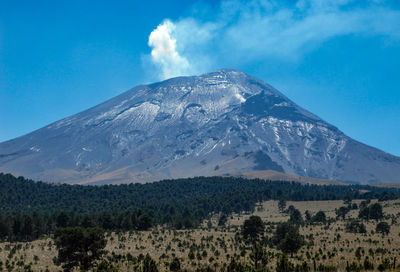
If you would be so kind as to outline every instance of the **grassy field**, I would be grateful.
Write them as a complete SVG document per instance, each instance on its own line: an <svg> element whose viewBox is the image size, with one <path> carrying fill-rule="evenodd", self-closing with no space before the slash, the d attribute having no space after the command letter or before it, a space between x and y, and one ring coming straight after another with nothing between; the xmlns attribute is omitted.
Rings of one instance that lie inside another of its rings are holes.
<svg viewBox="0 0 400 272"><path fill-rule="evenodd" d="M245 220L252 215L260 216L266 224L265 237L272 237L275 228L277 223L287 221L290 216L279 211L277 201L269 201L259 204L253 214L232 214L223 228L217 226L219 216L215 215L200 228L191 230L171 230L160 227L149 231L125 233L112 233L107 235L106 256L119 271L135 271L138 265L137 258L148 253L157 263L160 271L169 271L169 263L175 256L181 260L183 270L193 271L198 267L209 265L219 271L233 258L242 262L248 262L251 246L243 243L240 238L240 228ZM387 257L392 264L395 257L400 255L400 223L396 221L400 213L400 200L382 202L386 222L391 226L389 235L374 233L377 222L373 220L363 221L367 230L366 234L349 233L344 230L348 218L357 218L359 210L351 210L345 220L336 220L335 209L344 206L343 201L331 201L287 202L287 207L291 205L300 210L303 216L307 209L312 215L319 211L325 212L330 222L326 224L306 225L300 227L301 234L305 236L307 244L295 255L290 260L295 263L307 262L313 269L313 263L336 266L337 271L345 271L346 263L362 263L366 256L374 263L376 271L378 265ZM54 264L53 260L58 254L51 237L27 243L0 243L0 258L3 270L7 271L7 266L14 271L25 271L23 266L31 263L32 271L61 271L61 267ZM276 256L279 252L273 248L267 248L271 253L269 264L270 269L274 269L276 262ZM352 202L358 204L360 200Z"/></svg>

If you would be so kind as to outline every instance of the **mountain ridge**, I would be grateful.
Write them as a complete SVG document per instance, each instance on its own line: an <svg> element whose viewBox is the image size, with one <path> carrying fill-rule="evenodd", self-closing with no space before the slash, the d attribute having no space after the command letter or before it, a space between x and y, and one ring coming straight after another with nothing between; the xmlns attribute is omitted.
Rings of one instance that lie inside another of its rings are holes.
<svg viewBox="0 0 400 272"><path fill-rule="evenodd" d="M273 170L295 175L351 182L400 182L400 158L360 143L343 134L339 129L299 106L273 87L256 78L234 69L222 69L217 71L199 76L178 77L155 83L137 86L107 101L28 134L0 144L0 171L8 172L46 181L88 184L147 182L170 178L197 176L231 175L258 170Z"/></svg>

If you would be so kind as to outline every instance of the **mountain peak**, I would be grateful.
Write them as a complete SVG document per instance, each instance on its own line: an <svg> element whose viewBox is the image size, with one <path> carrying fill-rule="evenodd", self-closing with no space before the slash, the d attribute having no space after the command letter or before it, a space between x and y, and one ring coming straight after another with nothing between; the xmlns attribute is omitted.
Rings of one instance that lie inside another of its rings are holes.
<svg viewBox="0 0 400 272"><path fill-rule="evenodd" d="M228 75L245 76L250 76L245 73L239 70L230 68L223 68L216 70L216 71L204 74L205 75L221 74Z"/></svg>
<svg viewBox="0 0 400 272"><path fill-rule="evenodd" d="M22 137L0 144L0 171L47 181L59 182L100 184L104 183L145 182L163 179L197 176L238 174L258 170L272 170L304 176L356 182L399 181L400 171L400 158L385 153L352 140L333 126L298 106L274 88L260 80L234 69L222 69L205 75L173 78L162 82L138 86L112 99L90 109L52 124Z"/></svg>

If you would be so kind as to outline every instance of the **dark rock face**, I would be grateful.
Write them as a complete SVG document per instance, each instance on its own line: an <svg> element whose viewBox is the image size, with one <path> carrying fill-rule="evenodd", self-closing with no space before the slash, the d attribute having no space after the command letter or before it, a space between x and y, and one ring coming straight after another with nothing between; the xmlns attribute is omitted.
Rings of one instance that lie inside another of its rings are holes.
<svg viewBox="0 0 400 272"><path fill-rule="evenodd" d="M130 182L148 182L162 179L206 175L222 175L269 169L297 175L362 183L375 182L400 182L400 158L391 155L353 140L345 135L336 128L295 104L274 88L257 79L236 70L220 70L216 72L196 77L179 77L158 83L136 87L102 104L21 137L0 144L0 171L42 180L56 182L100 184Z"/></svg>

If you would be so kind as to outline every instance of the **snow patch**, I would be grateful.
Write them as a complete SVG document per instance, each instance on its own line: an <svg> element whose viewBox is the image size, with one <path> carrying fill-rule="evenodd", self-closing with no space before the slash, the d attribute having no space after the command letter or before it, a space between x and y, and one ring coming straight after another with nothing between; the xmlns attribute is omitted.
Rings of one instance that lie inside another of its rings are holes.
<svg viewBox="0 0 400 272"><path fill-rule="evenodd" d="M241 94L237 93L236 92L235 97L242 103L246 101L246 100Z"/></svg>
<svg viewBox="0 0 400 272"><path fill-rule="evenodd" d="M33 146L29 149L32 151L36 152L40 152L40 148L36 147L37 146Z"/></svg>
<svg viewBox="0 0 400 272"><path fill-rule="evenodd" d="M286 102L282 102L278 104L273 105L276 107L288 107L289 105L290 104Z"/></svg>

